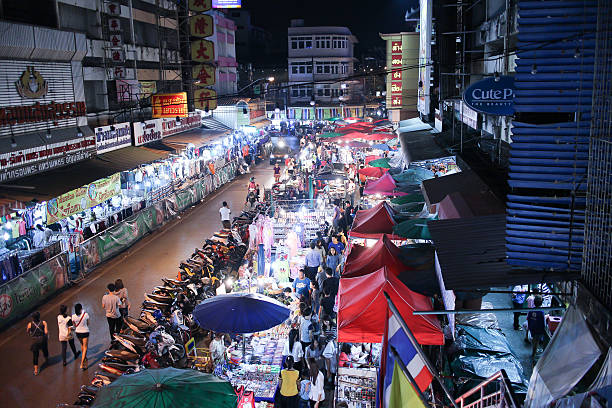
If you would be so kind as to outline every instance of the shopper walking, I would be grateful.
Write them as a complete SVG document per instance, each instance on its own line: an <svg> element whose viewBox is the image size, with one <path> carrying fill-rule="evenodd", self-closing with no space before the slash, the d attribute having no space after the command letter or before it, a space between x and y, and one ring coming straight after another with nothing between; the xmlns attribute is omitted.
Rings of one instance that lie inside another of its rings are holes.
<svg viewBox="0 0 612 408"><path fill-rule="evenodd" d="M532 341L532 353L531 358L535 364L535 358L539 345L542 344L544 337L546 333L545 328L545 315L543 311L529 311L527 317L528 329L531 335ZM542 307L543 301L542 297L538 295L535 297L534 304L536 308Z"/></svg>
<svg viewBox="0 0 612 408"><path fill-rule="evenodd" d="M304 357L304 351L301 343L299 340L299 331L296 329L290 329L288 337L288 342L286 342L282 354L284 358L292 357L294 366L298 371L303 367L302 361Z"/></svg>
<svg viewBox="0 0 612 408"><path fill-rule="evenodd" d="M75 329L75 334L81 345L81 351L82 355L80 368L86 371L88 364L87 355L89 335L89 317L88 313L84 311L81 304L77 303L74 307L74 313L72 316L72 321L74 325Z"/></svg>
<svg viewBox="0 0 612 408"><path fill-rule="evenodd" d="M309 408L310 406L309 400L311 383L309 377L309 370L303 368L302 373L302 379L300 383L299 402L299 408Z"/></svg>
<svg viewBox="0 0 612 408"><path fill-rule="evenodd" d="M304 350L311 344L313 336L313 331L311 314L312 312L310 308L306 307L302 316L301 315L299 320L300 330L300 341Z"/></svg>
<svg viewBox="0 0 612 408"><path fill-rule="evenodd" d="M230 229L231 227L231 223L230 218L231 210L229 209L227 201L223 201L222 206L219 211L222 225L224 229Z"/></svg>
<svg viewBox="0 0 612 408"><path fill-rule="evenodd" d="M299 269L298 276L293 282L293 288L296 295L300 300L300 301L309 302L310 279L306 277L303 269Z"/></svg>
<svg viewBox="0 0 612 408"><path fill-rule="evenodd" d="M68 343L72 351L76 360L79 354L76 349L74 341L74 325L70 315L68 315L68 309L66 305L60 305L60 312L57 317L59 334L59 340L61 344L61 351L63 366L66 366L67 362L66 361L67 349Z"/></svg>
<svg viewBox="0 0 612 408"><path fill-rule="evenodd" d="M311 281L316 279L316 275L323 261L321 254L316 248L315 242L311 242L309 251L306 255L305 260L305 271L306 275Z"/></svg>
<svg viewBox="0 0 612 408"><path fill-rule="evenodd" d="M129 315L128 314L131 307L128 296L128 290L124 286L122 279L117 279L115 282L115 293L119 298L121 302L121 305L119 309L120 314L122 319Z"/></svg>
<svg viewBox="0 0 612 408"><path fill-rule="evenodd" d="M40 312L36 311L31 314L32 321L28 323L26 331L32 340L30 348L33 354L34 375L39 375L39 366L38 361L39 355L39 351L42 351L45 361L45 366L47 363L49 354L48 351L48 341L47 343L48 329L47 322L40 319Z"/></svg>
<svg viewBox="0 0 612 408"><path fill-rule="evenodd" d="M299 402L299 394L300 378L299 371L293 368L294 361L292 356L288 356L285 360L285 369L281 370L279 382L280 390L280 408L298 408Z"/></svg>
<svg viewBox="0 0 612 408"><path fill-rule="evenodd" d="M528 285L518 285L513 288L512 301L514 309L522 309L524 303L526 299L526 293L528 290ZM514 319L513 324L514 330L520 330L522 329L519 323L519 319L521 314L520 312L514 312Z"/></svg>
<svg viewBox="0 0 612 408"><path fill-rule="evenodd" d="M119 332L120 328L120 319L121 315L119 309L121 305L121 301L119 297L114 293L116 289L114 282L107 285L107 294L103 296L102 301L102 308L105 310L105 314L107 318L111 340L112 341L114 337L114 333Z"/></svg>
<svg viewBox="0 0 612 408"><path fill-rule="evenodd" d="M340 243L340 239L339 235L333 235L332 238L332 242L329 243L328 250L332 250L330 249L335 247L337 254L342 254L343 250L344 250L345 246L341 241Z"/></svg>
<svg viewBox="0 0 612 408"><path fill-rule="evenodd" d="M323 374L319 369L317 362L312 362L309 369L311 386L309 395L310 403L310 408L319 408L321 403L325 399L324 384L324 378Z"/></svg>
<svg viewBox="0 0 612 408"><path fill-rule="evenodd" d="M274 177L275 183L279 183L281 174L281 170L279 165L277 161L274 166Z"/></svg>
<svg viewBox="0 0 612 408"><path fill-rule="evenodd" d="M332 275L337 277L339 276L340 262L340 256L337 251L335 246L329 248L329 253L326 258L326 266L332 271Z"/></svg>

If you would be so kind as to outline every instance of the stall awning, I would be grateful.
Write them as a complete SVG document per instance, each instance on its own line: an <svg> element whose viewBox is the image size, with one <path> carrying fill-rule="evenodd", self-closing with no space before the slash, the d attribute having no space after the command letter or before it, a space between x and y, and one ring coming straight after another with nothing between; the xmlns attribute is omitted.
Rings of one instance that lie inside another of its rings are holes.
<svg viewBox="0 0 612 408"><path fill-rule="evenodd" d="M456 192L460 192L464 194L473 194L490 191L489 187L482 181L475 172L471 170L431 179L423 180L422 187L426 202L430 206L439 203L449 194Z"/></svg>
<svg viewBox="0 0 612 408"><path fill-rule="evenodd" d="M386 235L382 235L374 246L367 248L363 251L350 251L346 259L342 278L362 276L373 272L384 266L391 272L397 276L402 272L408 269L400 260L401 252L391 241Z"/></svg>
<svg viewBox="0 0 612 408"><path fill-rule="evenodd" d="M226 130L215 130L198 128L165 138L162 141L164 144L177 150L184 150L188 144L193 144L196 149L214 142L229 132Z"/></svg>
<svg viewBox="0 0 612 408"><path fill-rule="evenodd" d="M386 202L382 202L369 209L357 211L350 231L348 236L362 238L378 239L384 234L389 235L391 239L402 239L404 238L393 236L393 226L396 224L393 218L394 211L391 208Z"/></svg>
<svg viewBox="0 0 612 408"><path fill-rule="evenodd" d="M429 130L422 130L421 131L399 132L400 143L407 163L443 157L448 156L448 153L446 152L435 143L434 136Z"/></svg>
<svg viewBox="0 0 612 408"><path fill-rule="evenodd" d="M142 164L168 157L169 152L151 149L144 147L131 147L115 150L75 164L35 175L19 179L0 185L0 197L12 199L26 203L32 201L45 201L97 180L107 177L115 173L132 169Z"/></svg>
<svg viewBox="0 0 612 408"><path fill-rule="evenodd" d="M438 207L438 218L442 219L465 218L496 214L501 214L505 212L505 208L502 202L490 191L482 191L474 193L454 192L447 195L440 203Z"/></svg>
<svg viewBox="0 0 612 408"><path fill-rule="evenodd" d="M429 221L428 226L435 246L439 264L446 289L459 290L463 289L484 288L546 282L553 282L573 280L578 278L578 274L529 270L525 269L514 269L507 263L505 235L506 219L505 214L434 221Z"/></svg>
<svg viewBox="0 0 612 408"><path fill-rule="evenodd" d="M417 340L421 345L444 345L444 338L438 320L433 316L419 316L413 315L413 311L432 310L432 303L430 299L412 291L401 282L394 274L383 267L377 271L363 276L351 278L341 278L339 288L338 325L338 342L365 342L370 343L381 342L385 325L388 305L384 293L388 294Z"/></svg>

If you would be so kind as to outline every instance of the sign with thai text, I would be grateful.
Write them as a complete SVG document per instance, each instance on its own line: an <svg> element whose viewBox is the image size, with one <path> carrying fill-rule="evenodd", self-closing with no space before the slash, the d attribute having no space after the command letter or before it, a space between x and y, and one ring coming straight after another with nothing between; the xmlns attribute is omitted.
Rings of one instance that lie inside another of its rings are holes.
<svg viewBox="0 0 612 408"><path fill-rule="evenodd" d="M152 142L157 141L162 139L162 130L161 119L153 119L143 122L135 122L133 125L134 141L134 145L137 146Z"/></svg>
<svg viewBox="0 0 612 408"><path fill-rule="evenodd" d="M139 81L140 87L140 99L148 98L149 97L157 92L157 82L155 81Z"/></svg>
<svg viewBox="0 0 612 408"><path fill-rule="evenodd" d="M50 224L58 221L97 205L113 197L121 192L120 174L116 173L109 177L101 179L64 194L47 202L46 210L47 214L47 223Z"/></svg>
<svg viewBox="0 0 612 408"><path fill-rule="evenodd" d="M110 126L104 126L95 128L96 150L98 154L108 152L132 145L131 125L128 121L124 123L117 124Z"/></svg>
<svg viewBox="0 0 612 408"><path fill-rule="evenodd" d="M0 171L0 182L5 182L11 180L36 174L46 171L72 164L88 159L92 156L92 151L79 151L75 153L68 153L63 156L50 159L21 167L6 170L5 172ZM92 137L91 143L92 145L96 144Z"/></svg>
<svg viewBox="0 0 612 408"><path fill-rule="evenodd" d="M181 93L161 94L156 94L151 96L151 104L153 112L152 115L155 118L168 118L185 117L188 115L187 96L187 92L179 92Z"/></svg>
<svg viewBox="0 0 612 408"><path fill-rule="evenodd" d="M0 126L10 126L18 124L51 121L55 121L61 119L75 118L86 115L86 108L84 102L73 102L57 103L53 102L44 104L37 102L32 105L0 107Z"/></svg>
<svg viewBox="0 0 612 408"><path fill-rule="evenodd" d="M471 85L464 91L463 100L467 106L476 111L494 115L505 116L513 115L514 111L513 105L514 91L514 78L510 76L501 76L496 78L492 77L481 80Z"/></svg>
<svg viewBox="0 0 612 408"><path fill-rule="evenodd" d="M186 131L192 129L201 127L202 123L202 119L200 114L194 114L182 119L179 122L174 119L162 119L162 138L163 138Z"/></svg>

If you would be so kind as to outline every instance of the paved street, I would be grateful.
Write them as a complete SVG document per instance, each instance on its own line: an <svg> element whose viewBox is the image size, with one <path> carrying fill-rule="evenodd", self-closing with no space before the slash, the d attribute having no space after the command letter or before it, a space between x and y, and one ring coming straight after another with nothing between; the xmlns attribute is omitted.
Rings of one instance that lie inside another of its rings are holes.
<svg viewBox="0 0 612 408"><path fill-rule="evenodd" d="M143 239L127 251L112 259L94 271L88 279L62 293L40 308L43 319L49 324L49 365L43 368L38 377L33 376L32 357L29 349L30 341L24 330L29 319L24 319L0 334L0 359L3 368L0 372L0 405L4 407L55 407L58 402L73 403L81 385L90 381L104 352L110 343L106 319L101 306L101 298L105 292L107 284L121 278L128 289L134 314L138 314L144 293L159 283L161 277L176 276L178 263L192 254L194 247L202 245L203 241L220 228L219 208L223 200L228 201L233 214L239 214L243 206L248 179L252 174L262 186L270 187L272 180L272 169L265 161L250 175L243 175L216 191L201 204L183 213L180 218L173 221ZM66 304L71 309L79 301L90 315L90 331L89 370L82 371L70 352L67 366L63 368L61 360L61 347L58 339L57 316L60 304Z"/></svg>

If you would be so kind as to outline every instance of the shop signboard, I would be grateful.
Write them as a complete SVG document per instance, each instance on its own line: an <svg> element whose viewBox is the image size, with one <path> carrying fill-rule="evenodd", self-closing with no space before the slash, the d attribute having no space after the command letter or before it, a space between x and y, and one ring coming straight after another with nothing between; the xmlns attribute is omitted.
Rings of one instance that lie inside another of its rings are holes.
<svg viewBox="0 0 612 408"><path fill-rule="evenodd" d="M190 32L191 36L195 37L204 38L211 36L214 32L214 24L213 17L209 15L203 14L198 14L190 17Z"/></svg>
<svg viewBox="0 0 612 408"><path fill-rule="evenodd" d="M140 91L140 99L144 99L149 98L153 93L154 95L157 91L157 82L155 81L139 81Z"/></svg>
<svg viewBox="0 0 612 408"><path fill-rule="evenodd" d="M212 0L212 7L216 9L237 8L241 8L241 0Z"/></svg>
<svg viewBox="0 0 612 408"><path fill-rule="evenodd" d="M97 242L98 252L100 257L100 261L104 261L108 259L132 245L136 241L140 239L145 234L140 229L137 217L132 217L114 227L107 230L103 233L94 238Z"/></svg>
<svg viewBox="0 0 612 408"><path fill-rule="evenodd" d="M112 80L135 79L135 72L133 68L128 68L121 66L116 66L111 68L107 68L106 73L107 71L107 80L112 81Z"/></svg>
<svg viewBox="0 0 612 408"><path fill-rule="evenodd" d="M109 177L101 179L71 191L48 201L46 206L47 220L47 224L51 224L87 209L95 206L113 197L121 192L120 175L117 173Z"/></svg>
<svg viewBox="0 0 612 408"><path fill-rule="evenodd" d="M196 87L194 94L194 104L196 109L207 110L213 110L217 108L217 94L215 90L204 88Z"/></svg>
<svg viewBox="0 0 612 408"><path fill-rule="evenodd" d="M110 126L104 126L95 128L96 148L97 154L108 152L132 145L131 125L128 121L124 123L117 124Z"/></svg>
<svg viewBox="0 0 612 408"><path fill-rule="evenodd" d="M431 65L431 50L432 28L432 0L420 0L420 16L419 59L419 81L417 107L419 112L425 115L430 115L430 87Z"/></svg>
<svg viewBox="0 0 612 408"><path fill-rule="evenodd" d="M0 287L0 329L4 327L16 319L21 317L30 311L37 305L55 293L66 285L67 281L67 270L68 264L65 252L28 271Z"/></svg>
<svg viewBox="0 0 612 408"><path fill-rule="evenodd" d="M490 77L477 82L471 85L464 91L463 100L468 107L476 111L499 116L509 116L514 114L513 102L514 94L514 78L511 76L499 76L498 78Z"/></svg>
<svg viewBox="0 0 612 408"><path fill-rule="evenodd" d="M162 139L162 125L161 119L153 119L148 121L140 122L135 122L133 125L134 141L134 145L137 146L152 142L157 141Z"/></svg>
<svg viewBox="0 0 612 408"><path fill-rule="evenodd" d="M153 118L167 118L186 117L188 116L187 98L187 92L178 92L180 93L157 94L151 95L151 105L153 110L152 114Z"/></svg>
<svg viewBox="0 0 612 408"><path fill-rule="evenodd" d="M192 74L194 79L196 80L198 85L203 86L214 85L216 81L215 67L211 65L207 65L201 64L203 65L198 65L194 66Z"/></svg>
<svg viewBox="0 0 612 408"><path fill-rule="evenodd" d="M192 114L178 122L174 119L161 119L161 137L163 138L186 131L192 129L201 127L201 123L202 119L200 114Z"/></svg>
<svg viewBox="0 0 612 408"><path fill-rule="evenodd" d="M59 157L16 168L8 169L2 173L0 170L0 182L3 182L28 176L82 161L88 159L94 155L92 151L86 150L88 151L78 151L74 153L69 153ZM92 136L91 145L95 145L95 141ZM41 146L44 148L47 146Z"/></svg>
<svg viewBox="0 0 612 408"><path fill-rule="evenodd" d="M192 61L200 63L203 62L213 62L215 59L214 47L214 43L206 40L201 39L191 42L191 57Z"/></svg>
<svg viewBox="0 0 612 408"><path fill-rule="evenodd" d="M212 0L189 0L188 7L189 5L189 10L195 12L205 12L211 10L212 6Z"/></svg>

